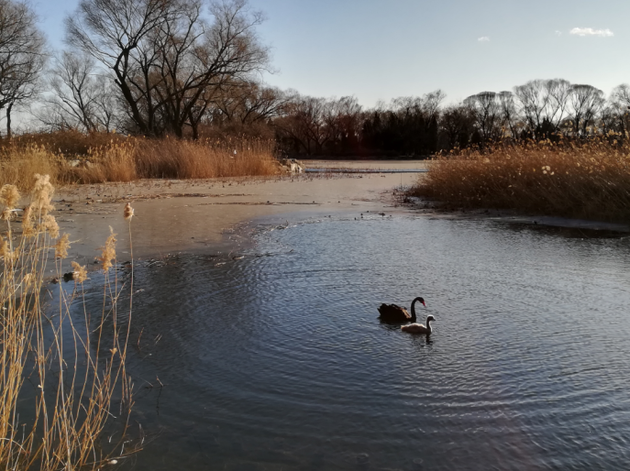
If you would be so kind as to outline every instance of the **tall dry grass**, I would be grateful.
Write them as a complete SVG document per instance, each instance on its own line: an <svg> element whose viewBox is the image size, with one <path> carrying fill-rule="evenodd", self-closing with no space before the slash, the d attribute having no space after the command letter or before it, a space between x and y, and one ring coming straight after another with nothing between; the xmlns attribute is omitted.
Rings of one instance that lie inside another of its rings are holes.
<svg viewBox="0 0 630 471"><path fill-rule="evenodd" d="M135 157L137 171L140 178L170 178L187 179L225 177L257 175L273 175L278 173L278 166L273 154L275 142L266 140L186 141L168 138L159 140L138 140Z"/></svg>
<svg viewBox="0 0 630 471"><path fill-rule="evenodd" d="M583 143L560 142L555 144L548 141L521 145L498 145L486 152L475 151L459 155L440 156L431 162L429 171L410 192L414 195L433 198L451 207L514 209L523 212L607 221L630 222L630 144L617 142L612 135L607 138Z"/></svg>
<svg viewBox="0 0 630 471"><path fill-rule="evenodd" d="M60 171L63 166L62 158L41 145L31 144L24 146L8 146L0 148L0 186L7 184L12 184L24 191L32 187L32 176L35 174L49 175L53 181L57 181Z"/></svg>
<svg viewBox="0 0 630 471"><path fill-rule="evenodd" d="M25 470L96 469L125 453L121 439L128 425L129 412L132 404L132 386L125 367L132 303L130 298L129 309L119 305L121 290L117 272L111 269L116 258L114 233L109 235L99 258L104 273L103 302L100 312L91 312L86 303L84 284L88 278L87 267L71 262L74 288L71 292L56 284L55 305L47 308L48 293L44 278L51 263L59 280L68 268L67 259L70 243L68 234L61 235L52 211L51 199L54 191L48 176L37 175L30 203L24 209L20 224L15 222L20 196L15 185L4 185L0 191L1 222L4 226L0 241L0 462L5 469ZM111 445L104 435L107 425L112 422L119 430Z"/></svg>
<svg viewBox="0 0 630 471"><path fill-rule="evenodd" d="M149 139L100 133L85 135L71 130L56 133L24 136L7 142L0 143L0 184L14 184L23 191L29 190L29 182L23 176L36 173L50 175L52 183L56 185L79 183L126 182L142 178L160 178L189 179L277 174L279 170L274 154L275 141L251 138L191 141L170 138L158 139Z"/></svg>

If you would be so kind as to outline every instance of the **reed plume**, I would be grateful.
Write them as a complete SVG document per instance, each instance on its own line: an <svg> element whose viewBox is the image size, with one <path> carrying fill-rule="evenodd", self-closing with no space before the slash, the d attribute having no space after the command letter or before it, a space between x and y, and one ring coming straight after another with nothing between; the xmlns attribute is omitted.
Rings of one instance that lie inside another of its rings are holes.
<svg viewBox="0 0 630 471"><path fill-rule="evenodd" d="M49 260L53 260L57 280L63 279L64 267L70 246L69 234L59 235L59 226L51 212L54 190L49 175L36 175L30 203L25 209L22 218L22 234L14 233L12 217L4 218L6 229L0 236L0 360L0 463L5 469L20 470L98 469L119 457L133 452L135 448L125 437L132 400L132 383L127 373L125 363L130 324L120 322L117 315L121 286L115 274L112 280L106 273L103 279L103 305L100 318L92 319L85 295L87 268L72 261L74 290L69 292L59 283L56 290L49 291L54 297L52 312L48 301L44 297ZM20 198L17 188L5 185L0 190L1 214L12 214ZM115 260L115 236L111 230L102 252L103 269L107 272ZM104 434L113 427L120 427L120 441L110 441ZM111 412L115 403L119 403L119 415Z"/></svg>
<svg viewBox="0 0 630 471"><path fill-rule="evenodd" d="M96 260L101 262L103 271L106 272L113 266L112 262L116 257L116 251L115 249L117 240L116 235L113 231L112 227L110 225L110 234L106 241L105 245L100 248L101 252L101 257L95 257Z"/></svg>

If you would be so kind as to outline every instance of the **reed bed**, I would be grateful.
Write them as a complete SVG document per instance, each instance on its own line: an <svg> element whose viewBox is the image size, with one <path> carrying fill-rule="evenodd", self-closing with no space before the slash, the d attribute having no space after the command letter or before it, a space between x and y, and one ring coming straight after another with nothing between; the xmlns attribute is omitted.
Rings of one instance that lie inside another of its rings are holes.
<svg viewBox="0 0 630 471"><path fill-rule="evenodd" d="M57 133L25 136L0 144L0 184L13 184L23 191L29 186L24 176L36 173L50 175L52 184L59 185L79 183L128 182L143 178L159 178L190 179L224 177L272 175L279 173L279 167L274 155L275 141L251 138L191 141L181 140L172 138L150 139L99 133L89 135L66 131Z"/></svg>
<svg viewBox="0 0 630 471"><path fill-rule="evenodd" d="M278 173L278 167L277 162L273 155L274 142L265 140L189 141L168 138L159 140L138 140L135 156L136 166L139 178L173 178L184 179L228 177L255 175L273 175Z"/></svg>
<svg viewBox="0 0 630 471"><path fill-rule="evenodd" d="M512 209L521 212L615 222L630 222L630 144L620 144L613 135L608 137L584 143L564 142L553 143L548 141L521 145L498 145L484 152L474 151L457 155L453 154L438 157L430 163L430 172L421 178L410 194L434 199L450 208L485 208Z"/></svg>
<svg viewBox="0 0 630 471"><path fill-rule="evenodd" d="M125 367L133 297L133 268L126 282L129 304L121 305L122 290L116 265L115 234L109 234L99 259L104 276L102 306L97 312L91 311L86 302L84 284L89 283L87 268L73 261L68 264L69 234L60 234L51 203L54 189L48 176L37 175L29 203L23 211L19 222L17 207L20 197L16 185L4 185L0 190L1 225L0 245L0 464L6 469L22 470L97 469L133 451L123 443L132 404L132 384ZM49 285L44 278L52 263L58 280L70 278L74 280L72 291L59 284ZM133 210L129 208L124 215L130 221ZM46 306L50 299L54 300L54 306Z"/></svg>
<svg viewBox="0 0 630 471"><path fill-rule="evenodd" d="M15 185L23 191L32 187L32 178L33 174L49 175L52 181L57 181L63 163L61 157L42 146L32 143L25 146L12 146L0 148L0 186L7 184Z"/></svg>

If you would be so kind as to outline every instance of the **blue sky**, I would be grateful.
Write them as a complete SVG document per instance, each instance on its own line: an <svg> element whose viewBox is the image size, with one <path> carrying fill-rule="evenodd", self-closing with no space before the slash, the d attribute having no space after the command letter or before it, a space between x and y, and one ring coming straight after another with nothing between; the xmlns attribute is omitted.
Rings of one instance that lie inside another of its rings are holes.
<svg viewBox="0 0 630 471"><path fill-rule="evenodd" d="M484 0L249 0L251 8L265 12L267 19L259 29L261 40L272 48L272 63L278 72L264 76L266 83L285 89L292 88L305 95L328 97L354 96L366 107L401 96L418 96L441 88L446 94L446 103L456 103L477 92L509 90L532 79L564 78L573 83L587 83L603 90L607 96L616 85L630 82L630 0ZM63 18L75 10L78 0L32 0L53 49L63 47Z"/></svg>

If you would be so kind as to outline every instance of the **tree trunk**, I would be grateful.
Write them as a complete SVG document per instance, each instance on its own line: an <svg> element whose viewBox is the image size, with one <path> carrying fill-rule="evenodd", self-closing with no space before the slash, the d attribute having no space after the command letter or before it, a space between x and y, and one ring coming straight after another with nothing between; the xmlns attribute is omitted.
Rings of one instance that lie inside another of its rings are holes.
<svg viewBox="0 0 630 471"><path fill-rule="evenodd" d="M10 103L7 107L6 113L7 121L7 138L10 140L12 136L11 127L11 111L13 104L14 103Z"/></svg>

